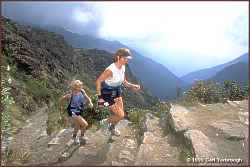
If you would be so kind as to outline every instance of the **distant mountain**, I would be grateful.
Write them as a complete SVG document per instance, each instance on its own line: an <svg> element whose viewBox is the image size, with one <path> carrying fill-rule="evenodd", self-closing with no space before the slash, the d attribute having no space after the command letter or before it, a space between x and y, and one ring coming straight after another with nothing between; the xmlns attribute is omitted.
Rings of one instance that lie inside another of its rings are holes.
<svg viewBox="0 0 250 167"><path fill-rule="evenodd" d="M172 99L176 97L176 84L185 85L182 81L165 67L162 65L151 60L151 59L144 56L127 46L117 41L110 41L103 39L97 38L87 35L82 35L70 32L62 28L58 27L43 27L50 31L63 35L66 41L76 48L86 48L91 49L96 48L114 53L117 49L123 47L130 48L133 55L134 55L134 59L128 63L133 73L141 82L146 88L150 90L153 95L161 99Z"/></svg>
<svg viewBox="0 0 250 167"><path fill-rule="evenodd" d="M248 63L248 53L245 53L239 57L227 63L210 68L205 69L197 71L195 71L181 77L181 81L182 80L188 83L193 83L196 79L201 80L205 80L210 78L216 75L216 73L222 70L227 67L237 63L240 62L244 63Z"/></svg>
<svg viewBox="0 0 250 167"><path fill-rule="evenodd" d="M74 47L77 48L93 49L96 48L103 50L104 50L111 52L115 52L120 46L124 47L126 46L117 41L109 41L104 39L98 38L88 35L82 35L68 31L63 28L54 26L46 26L42 27L40 27L53 32L54 32L63 36L66 41Z"/></svg>
<svg viewBox="0 0 250 167"><path fill-rule="evenodd" d="M236 63L226 67L220 71L214 76L209 79L222 83L226 80L233 80L242 85L248 85L248 76L249 78L248 71L248 64L244 62L240 62Z"/></svg>

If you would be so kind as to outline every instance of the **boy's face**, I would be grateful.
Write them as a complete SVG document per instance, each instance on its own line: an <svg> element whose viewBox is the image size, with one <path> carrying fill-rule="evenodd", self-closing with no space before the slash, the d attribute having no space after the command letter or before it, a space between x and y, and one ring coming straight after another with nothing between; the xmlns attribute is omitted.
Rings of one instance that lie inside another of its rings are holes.
<svg viewBox="0 0 250 167"><path fill-rule="evenodd" d="M78 92L81 91L82 87L81 85L76 85L78 86L75 86L73 90Z"/></svg>

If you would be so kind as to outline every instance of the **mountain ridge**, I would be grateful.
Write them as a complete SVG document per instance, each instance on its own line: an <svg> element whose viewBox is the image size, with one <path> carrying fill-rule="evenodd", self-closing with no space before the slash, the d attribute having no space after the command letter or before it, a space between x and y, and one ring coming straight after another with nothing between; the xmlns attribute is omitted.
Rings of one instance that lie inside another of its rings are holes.
<svg viewBox="0 0 250 167"><path fill-rule="evenodd" d="M195 79L202 80L208 79L214 76L218 72L224 68L236 63L241 62L249 63L248 62L248 53L246 53L226 63L209 68L203 69L189 73L181 77L180 78L186 82L191 83L193 83Z"/></svg>

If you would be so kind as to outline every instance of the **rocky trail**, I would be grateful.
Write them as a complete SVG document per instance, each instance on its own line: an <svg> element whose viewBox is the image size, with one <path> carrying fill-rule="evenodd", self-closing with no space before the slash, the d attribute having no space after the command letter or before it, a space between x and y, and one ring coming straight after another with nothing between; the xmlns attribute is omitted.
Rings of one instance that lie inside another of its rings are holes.
<svg viewBox="0 0 250 167"><path fill-rule="evenodd" d="M201 105L188 107L177 104L172 104L171 110L162 115L160 119L151 113L147 113L138 127L133 125L130 121L126 120L120 121L117 127L121 132L121 136L110 138L105 129L101 128L97 130L92 129L88 129L85 135L88 139L86 144L81 146L74 144L71 138L73 128L64 129L50 135L46 134L46 122L48 118L46 113L49 108L44 108L27 120L27 125L20 130L18 134L14 136L9 147L12 150L21 150L24 152L28 152L30 156L29 161L24 163L30 165L38 164L41 165L133 165L188 165L209 163L208 160L204 162L204 158L219 158L210 164L231 164L235 165L236 162L219 162L219 159L227 158L236 159L240 159L236 164L248 164L248 101L232 102L227 104L205 105ZM193 158L201 158L200 162L193 162Z"/></svg>
<svg viewBox="0 0 250 167"><path fill-rule="evenodd" d="M170 124L175 131L183 137L186 144L190 146L191 150L196 157L211 158L217 158L216 162L228 159L240 159L239 164L248 164L248 125L249 121L248 104L248 99L243 101L228 101L228 103L206 104L208 105L199 104L196 106L189 106L184 107L177 104L172 107L170 113L168 117ZM236 165L233 161L232 165ZM218 165L222 165L220 162Z"/></svg>

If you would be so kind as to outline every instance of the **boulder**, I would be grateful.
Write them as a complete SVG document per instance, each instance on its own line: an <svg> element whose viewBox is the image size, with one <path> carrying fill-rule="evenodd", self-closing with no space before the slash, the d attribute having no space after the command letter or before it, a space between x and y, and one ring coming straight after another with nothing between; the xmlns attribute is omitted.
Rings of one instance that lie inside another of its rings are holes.
<svg viewBox="0 0 250 167"><path fill-rule="evenodd" d="M211 142L207 136L200 131L198 130L189 130L184 133L185 144L190 148L191 148L192 152L194 156L194 157L199 158L203 158L216 157L218 153L218 150L216 144Z"/></svg>
<svg viewBox="0 0 250 167"><path fill-rule="evenodd" d="M221 133L222 133L225 138L231 140L241 140L245 139L245 135L247 134L247 127L245 125L241 124L238 122L232 122L224 120L220 121L218 121L210 125L217 130Z"/></svg>
<svg viewBox="0 0 250 167"><path fill-rule="evenodd" d="M189 111L185 108L181 106L177 105L176 106L172 106L168 115L167 116L167 121L168 121L171 128L177 133L182 133L188 130L189 128L190 130L190 126L189 126L187 121L185 120L185 116Z"/></svg>
<svg viewBox="0 0 250 167"><path fill-rule="evenodd" d="M151 113L147 113L145 116L143 121L142 122L142 127L144 132L151 132L158 131L160 127L159 126L159 118L158 118L152 114Z"/></svg>

